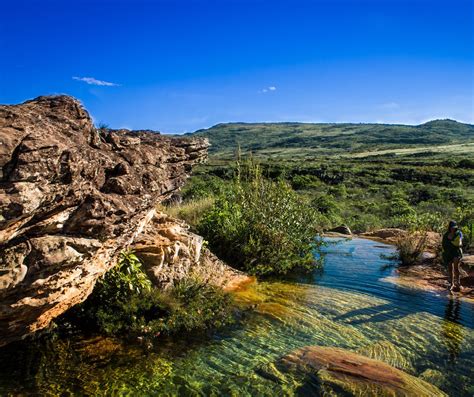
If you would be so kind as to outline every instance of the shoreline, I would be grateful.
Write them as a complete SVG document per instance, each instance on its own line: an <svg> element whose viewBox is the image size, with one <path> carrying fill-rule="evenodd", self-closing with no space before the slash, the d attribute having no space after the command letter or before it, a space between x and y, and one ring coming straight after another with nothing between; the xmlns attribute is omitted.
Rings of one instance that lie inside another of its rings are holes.
<svg viewBox="0 0 474 397"><path fill-rule="evenodd" d="M435 262L434 245L436 241L437 234L433 232L429 232L427 251L424 254L424 258L421 264L409 266L398 266L395 271L395 275L383 278L381 281L388 282L405 287L410 288L418 289L435 293L443 293L474 303L474 255L464 255L461 267L461 284L463 291L456 293L451 293L447 290L449 286L447 274L443 266ZM331 237L351 239L352 238L362 238L390 245L396 245L396 240L408 232L401 229L390 229L386 228L370 232L349 235L333 232L322 233L322 237Z"/></svg>

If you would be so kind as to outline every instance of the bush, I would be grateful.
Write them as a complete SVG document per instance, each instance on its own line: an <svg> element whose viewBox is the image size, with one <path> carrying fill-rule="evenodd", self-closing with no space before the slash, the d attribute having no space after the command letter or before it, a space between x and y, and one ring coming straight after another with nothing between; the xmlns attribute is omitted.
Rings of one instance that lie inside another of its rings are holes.
<svg viewBox="0 0 474 397"><path fill-rule="evenodd" d="M333 196L324 194L318 196L312 200L311 205L314 208L319 212L323 214L329 215L337 214L340 210L336 201Z"/></svg>
<svg viewBox="0 0 474 397"><path fill-rule="evenodd" d="M457 220L463 234L463 249L467 251L471 249L473 245L474 235L474 203L470 202L465 208L456 208L453 218Z"/></svg>
<svg viewBox="0 0 474 397"><path fill-rule="evenodd" d="M90 297L82 304L70 310L66 315L64 321L89 331L97 331L104 334L131 337L143 336L154 337L164 334L173 334L198 330L203 331L228 324L233 321L233 308L231 296L225 293L219 288L193 280L184 280L177 283L168 291L163 291L152 287L150 281L144 272L138 259L132 252L122 253L118 265L107 273L103 279L98 283Z"/></svg>
<svg viewBox="0 0 474 397"><path fill-rule="evenodd" d="M410 232L406 236L399 238L396 244L398 256L399 261L402 266L409 266L421 263L423 254L426 248L427 244L427 232Z"/></svg>
<svg viewBox="0 0 474 397"><path fill-rule="evenodd" d="M382 225L380 219L376 214L366 213L357 213L352 217L348 217L353 233L360 233L375 230L381 228Z"/></svg>
<svg viewBox="0 0 474 397"><path fill-rule="evenodd" d="M291 184L294 189L298 190L316 188L322 185L322 184L319 179L315 176L311 175L294 175L291 180Z"/></svg>
<svg viewBox="0 0 474 397"><path fill-rule="evenodd" d="M319 215L305 199L292 190L288 183L281 181L272 181L265 179L257 165L248 163L242 173L239 168L238 176L233 185L228 191L217 198L213 206L204 216L198 226L198 230L209 242L210 248L221 258L238 267L257 275L285 274L294 268L311 269L321 263L315 259L314 252L319 250L322 241L317 236L319 227Z"/></svg>
<svg viewBox="0 0 474 397"><path fill-rule="evenodd" d="M192 176L184 188L183 187L182 196L183 200L186 201L190 200L194 201L213 196L221 192L225 189L226 181L216 176L208 175L204 175L200 178Z"/></svg>

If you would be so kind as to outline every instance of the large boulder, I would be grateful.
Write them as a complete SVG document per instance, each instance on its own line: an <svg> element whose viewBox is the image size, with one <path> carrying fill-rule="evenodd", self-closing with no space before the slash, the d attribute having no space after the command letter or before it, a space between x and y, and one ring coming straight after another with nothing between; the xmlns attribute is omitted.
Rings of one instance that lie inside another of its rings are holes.
<svg viewBox="0 0 474 397"><path fill-rule="evenodd" d="M329 230L329 232L338 233L345 235L352 235L352 231L351 230L347 225L343 224L343 225L338 226Z"/></svg>
<svg viewBox="0 0 474 397"><path fill-rule="evenodd" d="M155 205L173 195L183 184L191 169L191 165L206 159L208 143L205 139L174 139L149 131L97 130L88 114L77 100L66 96L41 97L16 106L0 106L0 346L48 326L51 320L72 306L82 301L90 294L97 279L115 264L119 251L133 242L155 215Z"/></svg>
<svg viewBox="0 0 474 397"><path fill-rule="evenodd" d="M381 361L375 360L362 355L339 348L315 346L307 346L284 356L274 363L259 371L261 375L279 382L285 383L290 382L294 383L301 395L329 395L378 396L423 396L430 397L447 395L436 387L423 380L408 374Z"/></svg>

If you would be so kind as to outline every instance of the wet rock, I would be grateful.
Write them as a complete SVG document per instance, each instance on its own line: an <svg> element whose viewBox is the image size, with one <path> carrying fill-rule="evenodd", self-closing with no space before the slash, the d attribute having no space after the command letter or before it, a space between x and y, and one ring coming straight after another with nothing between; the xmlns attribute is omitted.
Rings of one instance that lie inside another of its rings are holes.
<svg viewBox="0 0 474 397"><path fill-rule="evenodd" d="M384 278L380 280L407 287L448 294L449 283L446 270L443 266L432 264L422 264L405 267L401 267L396 271L397 275ZM464 262L465 258L463 258L463 262L461 266L460 282L463 290L455 295L469 301L474 301L474 273L473 269L469 264Z"/></svg>
<svg viewBox="0 0 474 397"><path fill-rule="evenodd" d="M203 139L174 139L148 131L107 130L95 128L89 115L77 100L66 96L41 97L16 106L0 106L0 345L25 336L48 325L51 320L89 295L97 279L113 266L120 250L132 243L153 218L156 204L171 197L184 183L193 164L203 161L207 155L207 141Z"/></svg>
<svg viewBox="0 0 474 397"><path fill-rule="evenodd" d="M359 354L338 348L315 346L307 346L284 356L276 362L261 369L259 374L271 380L283 383L292 382L298 387L298 392L303 395L339 395L370 396L445 396L445 394L436 387L423 380L408 374L381 361L368 358Z"/></svg>

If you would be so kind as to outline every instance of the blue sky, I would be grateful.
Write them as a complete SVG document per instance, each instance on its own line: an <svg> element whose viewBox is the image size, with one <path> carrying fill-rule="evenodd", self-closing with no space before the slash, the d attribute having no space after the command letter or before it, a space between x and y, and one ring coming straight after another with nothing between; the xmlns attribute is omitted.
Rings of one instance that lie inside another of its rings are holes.
<svg viewBox="0 0 474 397"><path fill-rule="evenodd" d="M147 128L176 133L208 127L220 122L237 121L373 122L417 124L433 118L449 118L474 123L473 97L474 43L472 1L400 0L265 1L253 0L188 1L116 0L76 1L56 0L2 0L0 31L0 103L17 103L43 94L64 93L78 97L97 121L115 128Z"/></svg>

